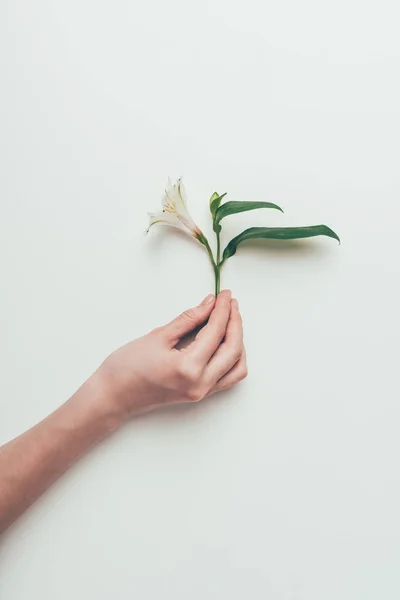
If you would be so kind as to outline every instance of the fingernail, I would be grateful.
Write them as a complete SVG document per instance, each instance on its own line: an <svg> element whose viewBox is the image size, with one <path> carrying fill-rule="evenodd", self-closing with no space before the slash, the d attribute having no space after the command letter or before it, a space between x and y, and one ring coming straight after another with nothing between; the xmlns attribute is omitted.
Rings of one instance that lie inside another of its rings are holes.
<svg viewBox="0 0 400 600"><path fill-rule="evenodd" d="M200 306L206 305L211 303L214 299L215 298L213 294L210 294L201 302Z"/></svg>
<svg viewBox="0 0 400 600"><path fill-rule="evenodd" d="M231 290L227 289L225 289L221 291L220 294L224 294L226 296L231 297Z"/></svg>
<svg viewBox="0 0 400 600"><path fill-rule="evenodd" d="M232 303L234 307L238 310L239 310L239 306L238 301L235 297L233 300L232 298Z"/></svg>

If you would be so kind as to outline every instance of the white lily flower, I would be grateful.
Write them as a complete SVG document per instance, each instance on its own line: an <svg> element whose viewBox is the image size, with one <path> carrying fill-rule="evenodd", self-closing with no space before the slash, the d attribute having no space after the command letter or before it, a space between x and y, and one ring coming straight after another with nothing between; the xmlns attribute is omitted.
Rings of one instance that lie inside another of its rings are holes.
<svg viewBox="0 0 400 600"><path fill-rule="evenodd" d="M186 194L180 178L173 186L169 178L166 191L162 201L162 211L155 213L149 213L150 221L146 234L153 224L160 223L175 227L182 230L191 235L202 243L204 239L204 235L193 220L187 208L186 201Z"/></svg>

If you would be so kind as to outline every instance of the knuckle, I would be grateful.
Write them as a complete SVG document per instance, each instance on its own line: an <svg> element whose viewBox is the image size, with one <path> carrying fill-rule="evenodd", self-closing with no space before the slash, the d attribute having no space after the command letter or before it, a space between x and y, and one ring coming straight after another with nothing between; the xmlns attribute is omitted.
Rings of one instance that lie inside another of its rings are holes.
<svg viewBox="0 0 400 600"><path fill-rule="evenodd" d="M199 379L201 374L201 370L196 362L192 360L184 359L181 363L179 367L179 374L181 378L185 384L195 384Z"/></svg>
<svg viewBox="0 0 400 600"><path fill-rule="evenodd" d="M239 347L235 349L234 353L234 357L238 362L241 359L242 355L242 349L243 348Z"/></svg>
<svg viewBox="0 0 400 600"><path fill-rule="evenodd" d="M242 348L239 346L233 346L231 350L231 358L234 363L238 362L241 359L242 355Z"/></svg>
<svg viewBox="0 0 400 600"><path fill-rule="evenodd" d="M150 335L155 337L161 335L164 331L165 330L164 326L160 326L153 329L149 332Z"/></svg>
<svg viewBox="0 0 400 600"><path fill-rule="evenodd" d="M187 323L191 324L196 322L196 313L194 309L188 309L181 314L179 318L186 323Z"/></svg>
<svg viewBox="0 0 400 600"><path fill-rule="evenodd" d="M248 369L246 365L245 365L241 368L240 373L240 380L244 380L248 375Z"/></svg>
<svg viewBox="0 0 400 600"><path fill-rule="evenodd" d="M188 390L186 395L189 402L198 402L204 398L207 393L207 391L201 386L195 386Z"/></svg>

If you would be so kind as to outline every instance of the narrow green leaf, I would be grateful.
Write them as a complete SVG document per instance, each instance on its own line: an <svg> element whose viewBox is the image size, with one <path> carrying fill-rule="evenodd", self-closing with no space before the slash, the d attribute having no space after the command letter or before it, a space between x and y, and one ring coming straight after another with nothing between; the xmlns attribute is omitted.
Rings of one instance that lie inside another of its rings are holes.
<svg viewBox="0 0 400 600"><path fill-rule="evenodd" d="M220 205L221 201L226 195L226 193L219 195L216 192L211 196L210 201L210 211L213 218L214 220L216 212Z"/></svg>
<svg viewBox="0 0 400 600"><path fill-rule="evenodd" d="M270 239L289 240L312 237L323 235L336 239L340 244L340 239L334 231L325 225L316 225L305 227L288 227L278 228L256 227L247 229L231 240L226 247L223 253L222 263L236 253L238 245L247 240L264 238L265 239Z"/></svg>
<svg viewBox="0 0 400 600"><path fill-rule="evenodd" d="M268 202L259 202L233 201L229 201L224 204L217 209L215 217L215 221L218 223L225 217L232 214L239 213L262 208L270 208L280 210L282 213L283 211L278 205Z"/></svg>
<svg viewBox="0 0 400 600"><path fill-rule="evenodd" d="M210 207L213 201L214 200L219 197L219 194L216 192L214 192L210 198L210 202L209 200L210 205Z"/></svg>

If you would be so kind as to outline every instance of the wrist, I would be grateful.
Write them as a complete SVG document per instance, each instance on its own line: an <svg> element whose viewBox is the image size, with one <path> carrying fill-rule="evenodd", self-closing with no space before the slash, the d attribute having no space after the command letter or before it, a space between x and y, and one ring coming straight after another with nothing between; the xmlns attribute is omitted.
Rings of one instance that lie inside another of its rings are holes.
<svg viewBox="0 0 400 600"><path fill-rule="evenodd" d="M138 399L139 394L137 390L138 387L133 380L131 373L127 381L126 375L122 374L114 355L112 353L100 366L96 372L92 375L90 384L101 406L105 413L109 418L111 422L115 422L116 427L122 424L134 415L140 411Z"/></svg>
<svg viewBox="0 0 400 600"><path fill-rule="evenodd" d="M127 420L128 415L118 403L116 397L115 391L106 373L100 367L82 386L71 399L70 401L79 403L81 409L89 414L93 423L98 423L99 428L106 434L118 429Z"/></svg>

